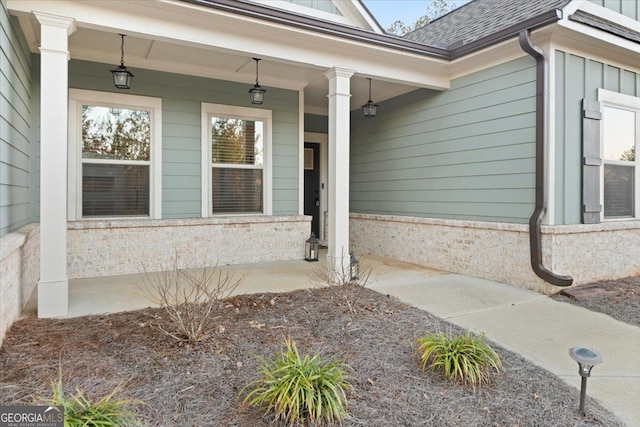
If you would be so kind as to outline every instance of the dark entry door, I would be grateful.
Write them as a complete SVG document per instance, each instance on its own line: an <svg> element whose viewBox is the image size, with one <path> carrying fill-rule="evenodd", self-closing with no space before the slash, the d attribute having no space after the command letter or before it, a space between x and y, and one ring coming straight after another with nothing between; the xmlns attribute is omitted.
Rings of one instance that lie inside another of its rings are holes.
<svg viewBox="0 0 640 427"><path fill-rule="evenodd" d="M320 229L320 144L314 143L305 143L304 158L304 214L312 216L311 231L318 237L320 237L319 233Z"/></svg>

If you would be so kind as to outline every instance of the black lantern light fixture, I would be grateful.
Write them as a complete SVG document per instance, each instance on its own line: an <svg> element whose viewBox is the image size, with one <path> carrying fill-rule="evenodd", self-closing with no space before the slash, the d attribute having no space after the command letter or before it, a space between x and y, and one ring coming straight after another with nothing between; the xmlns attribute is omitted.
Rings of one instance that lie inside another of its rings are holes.
<svg viewBox="0 0 640 427"><path fill-rule="evenodd" d="M119 66L111 71L113 78L115 87L119 89L130 89L131 79L135 76L130 72L128 71L124 65L124 34L119 34L121 37L121 62Z"/></svg>
<svg viewBox="0 0 640 427"><path fill-rule="evenodd" d="M360 263L359 261L351 251L350 256L350 278L353 282L353 280L358 280L360 275Z"/></svg>
<svg viewBox="0 0 640 427"><path fill-rule="evenodd" d="M602 363L601 355L596 351L587 347L577 346L579 347L574 347L569 350L569 354L572 359L578 363L579 367L579 374L581 377L581 388L579 410L580 415L585 416L585 403L587 379L590 375L591 370L593 367Z"/></svg>
<svg viewBox="0 0 640 427"><path fill-rule="evenodd" d="M305 242L305 260L309 262L313 262L318 261L318 257L320 240L319 240L312 231L310 238Z"/></svg>
<svg viewBox="0 0 640 427"><path fill-rule="evenodd" d="M110 114L117 117L118 116L121 114L122 110L121 108L117 107L109 107L108 109Z"/></svg>
<svg viewBox="0 0 640 427"><path fill-rule="evenodd" d="M372 101L371 96L371 80L372 79L368 78L369 84L369 98L367 102L367 103L362 106L363 110L363 113L365 117L375 117L377 113L378 104L374 104Z"/></svg>
<svg viewBox="0 0 640 427"><path fill-rule="evenodd" d="M249 90L249 92L252 104L259 105L263 103L264 97L266 90L262 88L259 84L258 69L258 64L261 59L259 58L252 58L256 63L256 82L252 89Z"/></svg>

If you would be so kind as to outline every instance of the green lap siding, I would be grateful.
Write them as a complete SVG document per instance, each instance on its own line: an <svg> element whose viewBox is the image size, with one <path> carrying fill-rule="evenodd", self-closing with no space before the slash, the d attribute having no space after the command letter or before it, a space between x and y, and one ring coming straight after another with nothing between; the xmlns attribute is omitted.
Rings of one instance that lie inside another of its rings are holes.
<svg viewBox="0 0 640 427"><path fill-rule="evenodd" d="M32 137L31 57L16 20L8 15L5 1L3 0L0 16L0 37L1 41L0 64L0 236L16 229L34 220L32 213L32 183L33 179L32 168L34 152Z"/></svg>
<svg viewBox="0 0 640 427"><path fill-rule="evenodd" d="M352 130L350 205L353 212L520 223L526 223L534 209L535 199L535 61L528 56L453 80L450 89L443 92L420 90L381 103L377 117L368 120L357 113L352 116Z"/></svg>
<svg viewBox="0 0 640 427"><path fill-rule="evenodd" d="M139 69L131 69L135 76L129 94L162 98L162 148L163 152L162 203L163 218L184 218L201 216L201 102L207 103L249 106L248 85L239 83ZM273 215L289 215L298 213L298 92L274 88L270 88L262 108L272 110L273 127L272 131L273 149ZM70 87L89 90L115 91L109 71L112 65L72 60L70 64Z"/></svg>
<svg viewBox="0 0 640 427"><path fill-rule="evenodd" d="M640 96L640 74L603 63L560 51L557 51L555 57L555 150L555 224L577 224L581 222L582 190L582 99L597 100L597 89L601 88L611 91L633 96Z"/></svg>

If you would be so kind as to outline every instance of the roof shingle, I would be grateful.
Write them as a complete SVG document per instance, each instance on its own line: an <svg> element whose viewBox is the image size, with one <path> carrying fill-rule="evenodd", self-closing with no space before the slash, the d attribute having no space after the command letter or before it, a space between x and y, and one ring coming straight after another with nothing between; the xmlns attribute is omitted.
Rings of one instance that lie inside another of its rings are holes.
<svg viewBox="0 0 640 427"><path fill-rule="evenodd" d="M448 48L452 45L466 44L484 38L522 22L555 9L561 9L572 0L474 0L465 5L433 21L429 24L406 35L405 38L411 40L433 46Z"/></svg>

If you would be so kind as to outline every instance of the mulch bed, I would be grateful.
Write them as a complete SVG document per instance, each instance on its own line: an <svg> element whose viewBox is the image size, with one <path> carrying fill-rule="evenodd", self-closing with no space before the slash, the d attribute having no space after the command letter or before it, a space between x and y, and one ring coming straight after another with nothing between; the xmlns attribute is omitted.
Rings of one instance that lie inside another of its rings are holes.
<svg viewBox="0 0 640 427"><path fill-rule="evenodd" d="M135 408L147 426L276 426L260 409L242 407L239 400L244 386L255 378L259 356L269 357L282 350L285 337L292 337L302 354L319 352L328 357L342 359L354 369L350 374L354 388L349 394L349 414L342 425L351 426L621 426L622 422L592 399L587 400L587 418L577 415L579 392L548 372L495 345L505 369L478 391L445 381L439 374L419 371L415 351L415 339L425 333L439 330L456 332L460 330L426 313L367 289L360 296L357 315L352 317L333 292L325 288L281 294L260 294L240 296L225 301L218 311L217 327L200 343L193 345L180 344L154 327L154 317L163 314L157 309L62 320L28 318L13 325L0 349L0 402L6 405L31 403L34 396L48 396L51 381L57 379L61 369L66 391L73 392L78 386L90 397L102 396L122 384L120 396L145 402Z"/></svg>
<svg viewBox="0 0 640 427"><path fill-rule="evenodd" d="M592 310L606 314L616 319L629 324L640 327L640 276L636 276L616 280L606 281L601 281L575 287L576 293L575 297L559 294L552 296L555 300L566 302ZM578 292L581 290L586 290L589 292Z"/></svg>

